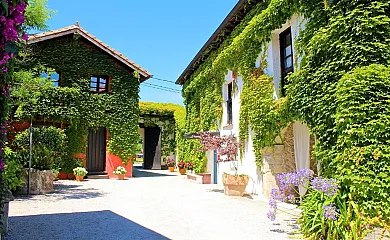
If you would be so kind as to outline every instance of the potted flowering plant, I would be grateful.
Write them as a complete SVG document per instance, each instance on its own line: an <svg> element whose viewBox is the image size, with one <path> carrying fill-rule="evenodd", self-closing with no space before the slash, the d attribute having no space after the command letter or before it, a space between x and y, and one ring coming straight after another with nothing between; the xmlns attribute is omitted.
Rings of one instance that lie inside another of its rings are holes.
<svg viewBox="0 0 390 240"><path fill-rule="evenodd" d="M188 162L187 164L186 162L186 168L189 172L193 173L194 167L193 163L192 162Z"/></svg>
<svg viewBox="0 0 390 240"><path fill-rule="evenodd" d="M113 171L113 175L114 174L118 176L118 180L123 180L125 179L125 175L127 172L127 171L123 166L119 166L116 168L117 169Z"/></svg>
<svg viewBox="0 0 390 240"><path fill-rule="evenodd" d="M78 168L74 168L73 171L74 174L76 178L76 181L82 181L85 175L86 176L88 172L84 167L76 167Z"/></svg>
<svg viewBox="0 0 390 240"><path fill-rule="evenodd" d="M170 172L174 172L175 165L175 161L174 159L168 158L166 162L167 167L168 167Z"/></svg>
<svg viewBox="0 0 390 240"><path fill-rule="evenodd" d="M225 195L232 196L243 196L247 185L249 181L249 176L244 174L237 174L238 169L236 165L235 165L237 153L239 148L239 144L233 136L215 136L210 132L204 132L200 133L198 138L201 140L201 145L203 146L202 151L217 150L221 157L218 158L218 162L232 162L234 166L235 170L235 174L223 173L222 180L224 187L224 191Z"/></svg>
<svg viewBox="0 0 390 240"><path fill-rule="evenodd" d="M177 166L181 175L184 175L186 172L186 163L182 161L178 163Z"/></svg>

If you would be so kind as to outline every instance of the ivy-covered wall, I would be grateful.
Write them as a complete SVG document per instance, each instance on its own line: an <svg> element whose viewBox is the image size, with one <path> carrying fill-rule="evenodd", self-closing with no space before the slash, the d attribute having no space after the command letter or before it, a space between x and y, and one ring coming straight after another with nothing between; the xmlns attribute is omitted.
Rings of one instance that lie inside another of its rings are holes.
<svg viewBox="0 0 390 240"><path fill-rule="evenodd" d="M180 126L185 119L185 111L184 107L180 105L165 103L141 102L139 103L140 113L140 122L146 127L153 127L157 126L161 128L162 132L161 149L161 156L165 158L176 152L176 148L177 144L176 141L180 141L182 135L179 131L181 130Z"/></svg>
<svg viewBox="0 0 390 240"><path fill-rule="evenodd" d="M54 40L49 40L30 45L25 58L21 60L23 65L18 71L35 70L31 73L39 76L39 72L48 68L54 69L61 74L61 87L39 86L31 92L17 101L17 108L13 117L20 119L29 119L31 115L36 119L55 121L71 124L66 131L69 141L69 150L73 153L84 152L85 140L88 127L105 127L109 132L109 151L118 156L126 163L135 153L138 137L138 126L139 112L138 103L139 81L133 72L125 68L111 57L94 46L84 41L76 35ZM110 92L102 94L91 94L90 85L91 74L101 74L110 76Z"/></svg>
<svg viewBox="0 0 390 240"><path fill-rule="evenodd" d="M254 150L259 162L262 149L274 143L275 137L287 123L296 120L301 120L307 123L316 139L314 154L315 160L321 163L321 176L339 178L343 193L352 193L352 199L361 205L363 213L368 216L377 216L382 214L384 219L390 219L389 209L390 175L389 166L388 143L381 138L389 134L389 129L383 126L388 117L386 110L389 96L386 83L384 87L378 83L387 77L385 68L390 62L390 2L386 0L270 0L257 4L218 49L207 49L211 54L185 83L183 91L187 112L185 131L189 132L216 129L216 122L221 121L222 101L221 87L228 69L237 72L244 82L241 98L240 141L245 140L248 126L254 130ZM287 85L287 96L276 101L272 96L273 88L271 79L262 73L267 64L263 59L260 69L256 69L255 64L260 52L265 49L274 29L278 29L294 14L303 15L306 20L305 28L296 40L297 44L296 49L302 59L300 66L289 78ZM202 160L203 154L195 154L198 145L192 141L185 141L179 146L184 158ZM370 97L370 105L365 104L366 97ZM371 64L383 65L364 69ZM355 90L350 83L361 85ZM366 92L379 92L375 94L362 94ZM369 186L374 186L372 192ZM369 125L365 128L362 123ZM344 122L347 117L349 122Z"/></svg>
<svg viewBox="0 0 390 240"><path fill-rule="evenodd" d="M256 69L255 64L260 52L270 40L272 30L280 28L292 14L295 7L292 1L274 1L267 2L259 1L245 17L218 49L211 48L205 51L211 51L210 55L188 80L184 83L183 90L187 113L185 131L191 132L215 130L222 117L222 86L225 81L225 76L229 70L233 70L243 78L244 82L241 107L240 122L240 141L246 141L249 123L255 128L254 148L259 166L262 160L261 153L263 148L274 144L274 136L279 134L284 124L279 119L287 117L282 114L284 100L275 103L273 95L272 79L260 77L263 75L262 69ZM200 147L197 141L191 140L185 140L179 149L184 160L188 159L203 165L204 154L197 151ZM253 88L259 88L263 86L261 95L253 94ZM263 112L265 118L257 117L259 112ZM263 61L262 68L267 64ZM258 82L264 81L260 86Z"/></svg>

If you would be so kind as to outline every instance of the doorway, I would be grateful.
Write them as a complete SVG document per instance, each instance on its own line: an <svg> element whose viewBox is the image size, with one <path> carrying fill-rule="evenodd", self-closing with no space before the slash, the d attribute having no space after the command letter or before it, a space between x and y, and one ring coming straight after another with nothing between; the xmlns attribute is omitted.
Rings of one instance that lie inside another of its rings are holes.
<svg viewBox="0 0 390 240"><path fill-rule="evenodd" d="M159 127L145 127L144 130L144 134L143 159L144 163L143 165L144 169L156 169L160 170L161 168L161 128Z"/></svg>
<svg viewBox="0 0 390 240"><path fill-rule="evenodd" d="M90 174L98 173L99 174L104 173L105 169L106 155L106 129L102 127L101 128L95 129L90 128L89 131L88 136L87 159L86 164L87 169Z"/></svg>

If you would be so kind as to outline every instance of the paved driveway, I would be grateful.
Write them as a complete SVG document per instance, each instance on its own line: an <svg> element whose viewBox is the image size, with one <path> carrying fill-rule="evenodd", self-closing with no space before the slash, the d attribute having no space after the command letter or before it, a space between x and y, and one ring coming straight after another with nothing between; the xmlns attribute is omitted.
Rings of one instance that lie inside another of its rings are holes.
<svg viewBox="0 0 390 240"><path fill-rule="evenodd" d="M6 239L113 239L197 239L202 240L213 239L263 239L267 240L286 239L297 229L293 219L286 215L279 216L277 222L270 222L265 215L269 208L265 201L252 199L248 196L242 198L225 196L220 185L198 185L167 171L146 171L135 168L134 178L123 181L113 180L89 180L79 183L72 181L56 181L56 193L26 198L19 198L12 202L10 208L10 230Z"/></svg>

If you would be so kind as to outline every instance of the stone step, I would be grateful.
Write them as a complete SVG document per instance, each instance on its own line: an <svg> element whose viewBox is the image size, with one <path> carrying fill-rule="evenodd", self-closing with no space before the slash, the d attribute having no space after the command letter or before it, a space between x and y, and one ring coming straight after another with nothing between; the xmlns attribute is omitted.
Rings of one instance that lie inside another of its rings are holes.
<svg viewBox="0 0 390 240"><path fill-rule="evenodd" d="M98 174L96 175L87 175L86 178L89 179L109 179L109 176L106 174Z"/></svg>

